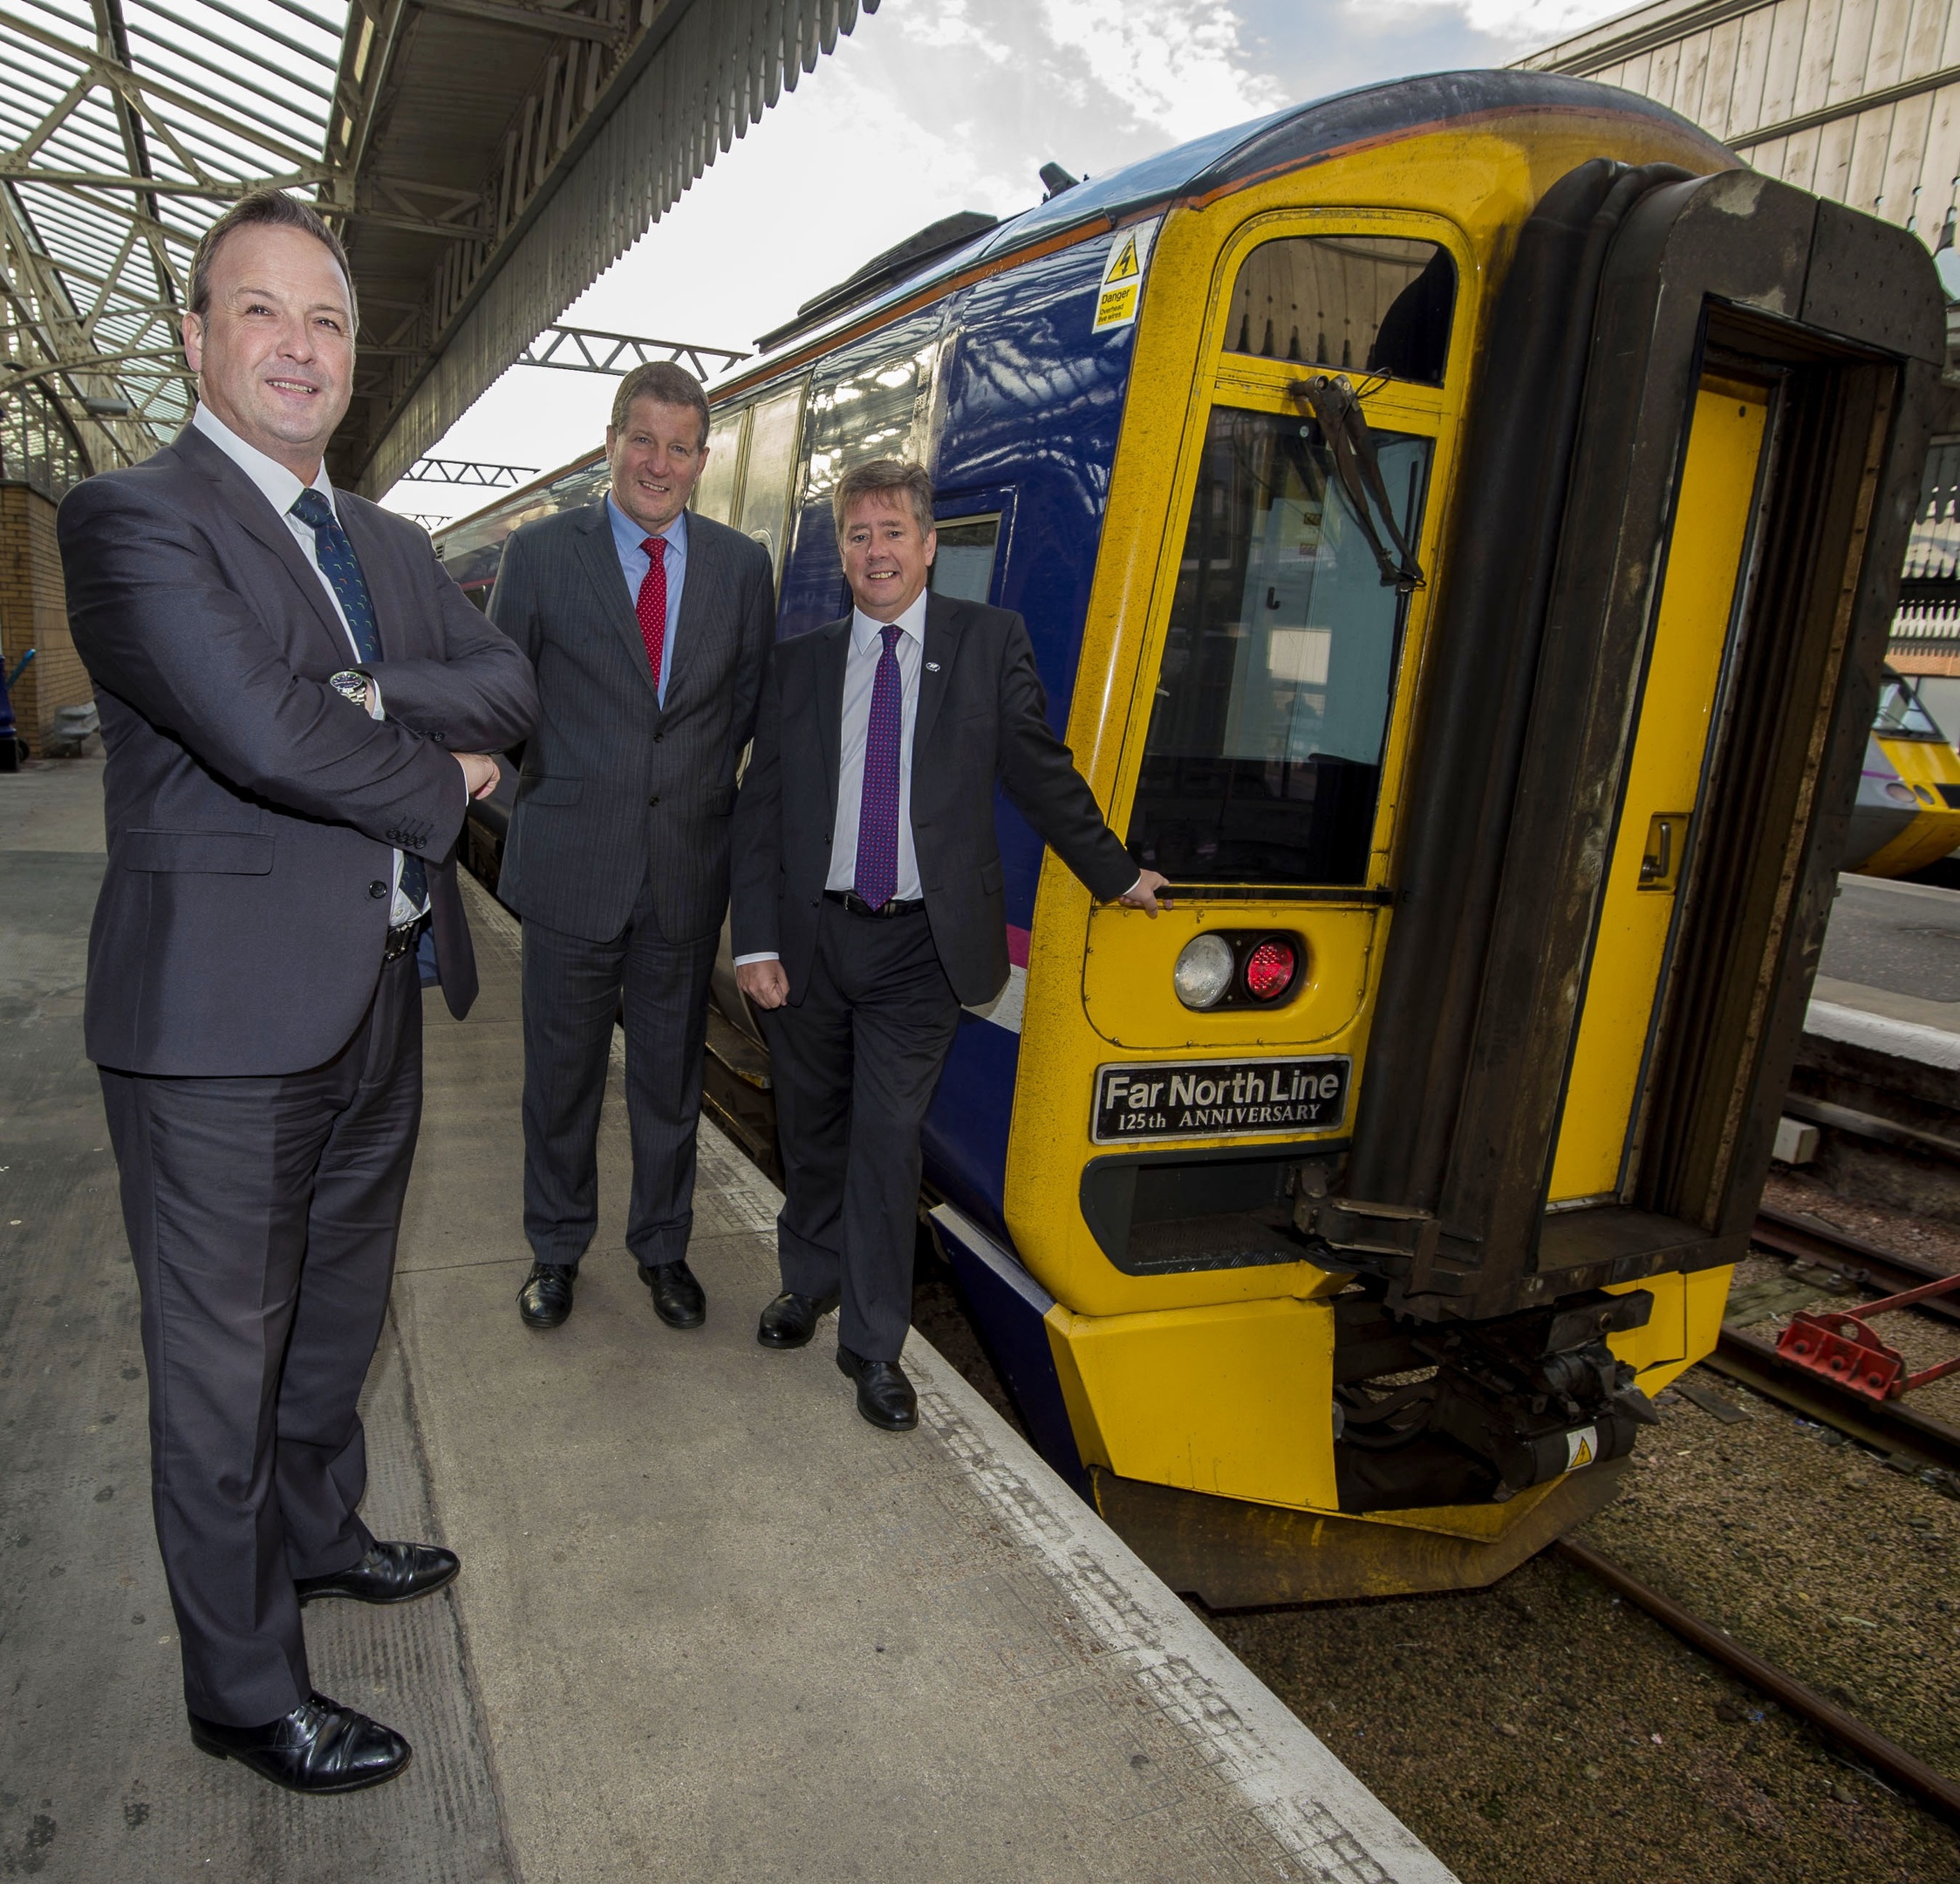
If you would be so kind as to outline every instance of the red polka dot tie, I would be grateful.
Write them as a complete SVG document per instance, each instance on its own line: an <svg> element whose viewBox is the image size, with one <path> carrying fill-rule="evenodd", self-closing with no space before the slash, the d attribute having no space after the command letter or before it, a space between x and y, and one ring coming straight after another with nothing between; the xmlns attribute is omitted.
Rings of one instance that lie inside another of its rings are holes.
<svg viewBox="0 0 1960 1884"><path fill-rule="evenodd" d="M883 650L878 663L868 716L854 883L857 894L873 909L882 908L894 895L897 883L902 684L895 648L901 631L896 625L882 625Z"/></svg>
<svg viewBox="0 0 1960 1884"><path fill-rule="evenodd" d="M666 579L665 570L665 538L649 536L641 545L649 557L649 566L638 593L636 610L656 691L660 686L667 616Z"/></svg>

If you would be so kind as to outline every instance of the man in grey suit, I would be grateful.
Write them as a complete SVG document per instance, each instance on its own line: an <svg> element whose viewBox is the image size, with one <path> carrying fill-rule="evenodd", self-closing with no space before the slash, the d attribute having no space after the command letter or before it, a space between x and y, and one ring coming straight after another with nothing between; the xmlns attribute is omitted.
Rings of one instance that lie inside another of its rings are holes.
<svg viewBox="0 0 1960 1884"><path fill-rule="evenodd" d="M382 1326L420 1109L422 1007L416 957L427 933L451 1011L466 1014L477 984L452 857L468 802L496 782L489 751L524 735L536 707L529 667L448 580L423 531L329 482L320 456L351 397L356 309L341 246L309 206L270 191L245 197L208 230L193 257L182 338L201 402L179 439L140 466L88 479L65 499L58 522L73 637L95 684L106 747L106 866L90 942L85 1036L99 1073L141 1297L156 1527L181 1643L194 1740L300 1792L342 1792L390 1778L410 1758L400 1734L313 1691L298 1612L322 1596L393 1604L440 1588L459 1567L447 1549L375 1540L358 1516L366 1469L358 1396Z"/></svg>
<svg viewBox="0 0 1960 1884"><path fill-rule="evenodd" d="M1091 892L1157 913L1165 877L1135 864L1050 727L1028 634L1018 614L926 593L936 545L931 479L920 467L878 460L845 474L832 501L854 613L777 646L766 677L753 754L737 812L734 937L739 985L765 1015L787 1194L777 1232L783 1291L761 1313L757 1339L777 1350L807 1344L821 1315L842 1300L837 1358L867 1421L891 1431L916 1425L916 1396L899 1363L909 1316L923 1119L953 1041L960 1006L989 1002L1008 979L1002 873L993 811L997 782Z"/></svg>
<svg viewBox="0 0 1960 1884"><path fill-rule="evenodd" d="M533 1328L557 1328L570 1315L577 1266L598 1225L597 1136L616 1011L625 1007L626 1095L633 1169L626 1238L660 1320L678 1328L700 1327L706 1296L687 1263L708 986L728 893L729 843L737 764L750 737L775 614L773 566L760 543L686 508L707 458L708 409L700 384L676 365L635 368L619 385L606 438L611 488L595 504L526 525L508 541L488 611L535 664L542 706L540 727L525 749L500 881L500 897L522 918L524 1224L536 1259L518 1294L520 1317Z"/></svg>

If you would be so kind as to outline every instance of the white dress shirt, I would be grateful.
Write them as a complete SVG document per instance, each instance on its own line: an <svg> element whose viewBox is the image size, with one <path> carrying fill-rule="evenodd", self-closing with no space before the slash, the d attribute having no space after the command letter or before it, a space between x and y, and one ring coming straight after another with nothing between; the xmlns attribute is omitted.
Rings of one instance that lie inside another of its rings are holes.
<svg viewBox="0 0 1960 1884"><path fill-rule="evenodd" d="M843 700L838 791L826 890L841 891L854 890L869 718L878 666L883 655L882 622L855 607L849 631ZM913 749L928 591L922 591L894 624L901 630L894 646L901 687L898 852L894 899L911 902L923 898L909 809ZM734 966L779 959L775 951L737 956Z"/></svg>
<svg viewBox="0 0 1960 1884"><path fill-rule="evenodd" d="M191 423L244 472L289 528L317 577L347 638L354 666L364 659L329 577L318 567L316 531L290 510L307 487L293 472L239 437L201 402L194 412ZM391 926L414 920L428 908L426 901L419 907L410 903L401 891L402 852L393 852ZM338 516L332 488L323 462L310 487L320 492ZM369 677L369 713L377 720L385 717L379 680Z"/></svg>

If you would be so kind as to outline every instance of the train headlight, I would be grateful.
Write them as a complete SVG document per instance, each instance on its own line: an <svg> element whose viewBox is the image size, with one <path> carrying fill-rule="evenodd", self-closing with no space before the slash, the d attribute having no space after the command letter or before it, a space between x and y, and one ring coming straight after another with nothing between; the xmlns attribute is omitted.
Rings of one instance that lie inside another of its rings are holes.
<svg viewBox="0 0 1960 1884"><path fill-rule="evenodd" d="M1898 781L1891 781L1887 782L1884 788L1887 795L1895 802L1909 805L1916 802L1915 794L1909 787Z"/></svg>
<svg viewBox="0 0 1960 1884"><path fill-rule="evenodd" d="M1275 937L1260 941L1247 953L1243 972L1246 991L1253 1000L1267 1004L1285 995L1293 986L1299 966L1298 951L1289 940Z"/></svg>
<svg viewBox="0 0 1960 1884"><path fill-rule="evenodd" d="M1234 952L1227 940L1214 933L1203 933L1196 937L1180 951L1174 970L1174 986L1179 1000L1188 1007L1202 1011L1215 1007L1229 990L1236 965Z"/></svg>

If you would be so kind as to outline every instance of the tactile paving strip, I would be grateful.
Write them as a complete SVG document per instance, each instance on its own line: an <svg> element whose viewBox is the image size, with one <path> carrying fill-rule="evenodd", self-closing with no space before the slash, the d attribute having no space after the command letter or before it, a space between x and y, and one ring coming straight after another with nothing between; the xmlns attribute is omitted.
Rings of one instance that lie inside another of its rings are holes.
<svg viewBox="0 0 1960 1884"><path fill-rule="evenodd" d="M509 1878L488 1760L450 1594L381 1612L347 1603L318 1604L306 1613L313 1676L323 1690L398 1725L415 1745L414 1764L394 1785L341 1799L301 1799L195 1751L185 1730L174 1631L150 1525L146 1403L137 1307L94 1071L84 1059L77 986L103 858L98 854L0 852L0 1645L9 1672L0 1689L0 1875L89 1883L343 1884L497 1884ZM372 1482L365 1514L379 1535L428 1536L432 1520L405 1380L390 1331L364 1396Z"/></svg>

